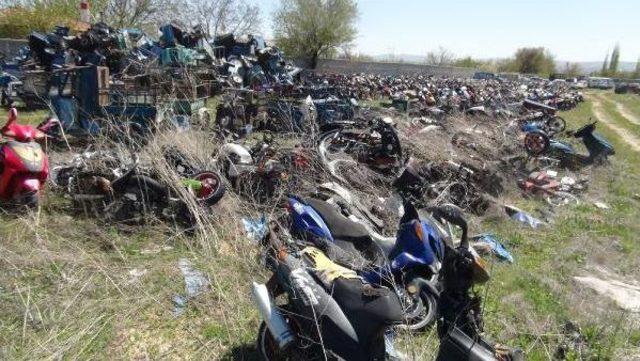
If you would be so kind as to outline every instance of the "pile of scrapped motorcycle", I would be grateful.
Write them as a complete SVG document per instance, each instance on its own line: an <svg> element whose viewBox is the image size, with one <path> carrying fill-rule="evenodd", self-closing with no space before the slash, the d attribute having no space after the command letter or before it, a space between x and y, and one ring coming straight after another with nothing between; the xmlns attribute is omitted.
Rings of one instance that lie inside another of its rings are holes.
<svg viewBox="0 0 640 361"><path fill-rule="evenodd" d="M0 200L5 204L36 204L48 179L54 183L52 189L70 198L75 209L112 223L141 224L157 218L182 230L198 232L203 219L214 215L216 206L232 193L244 202L241 217L264 213L272 215L263 223L247 220L258 235L263 260L272 275L265 284L253 283L253 297L264 320L259 330L257 349L263 360L312 360L319 359L378 360L403 358L393 347L393 335L400 329L419 332L436 323L440 342L437 360L522 360L523 353L483 338L482 300L473 287L489 280L488 270L479 252L501 252L499 242L478 246L486 236L472 237L464 213L481 214L500 200L506 178L522 178L521 189L554 197L553 204L562 204L565 191L554 188L583 182L550 182L560 168L575 171L583 167L602 164L614 152L611 144L594 132L595 122L569 133L563 119L556 114L556 107L570 108L582 100L580 94L539 80L500 81L436 78L421 75L394 77L367 75L340 76L311 74L295 82L288 71L267 78L246 69L254 68L237 56L237 69L222 89L214 125L183 131L205 141L197 145L204 157L194 156L177 143L176 130L169 130L168 141L161 142L162 133L150 133L143 145L91 137L88 149L57 153L62 161L51 170L42 144L57 136L54 117L35 127L18 124L18 112L12 107L1 135L9 139L0 150ZM560 136L568 134L582 140L589 154L582 154ZM388 98L388 107L369 107L358 104ZM232 52L241 45L224 38L217 41ZM191 43L183 35L181 43Z"/></svg>

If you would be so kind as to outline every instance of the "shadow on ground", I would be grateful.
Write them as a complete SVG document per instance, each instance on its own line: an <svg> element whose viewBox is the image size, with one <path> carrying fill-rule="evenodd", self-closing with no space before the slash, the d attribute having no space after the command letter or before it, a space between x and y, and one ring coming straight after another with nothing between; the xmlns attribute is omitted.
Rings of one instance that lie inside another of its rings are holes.
<svg viewBox="0 0 640 361"><path fill-rule="evenodd" d="M222 354L221 360L246 361L256 361L260 360L256 347L252 344L244 344L246 345L241 345L233 347L230 351L223 355Z"/></svg>

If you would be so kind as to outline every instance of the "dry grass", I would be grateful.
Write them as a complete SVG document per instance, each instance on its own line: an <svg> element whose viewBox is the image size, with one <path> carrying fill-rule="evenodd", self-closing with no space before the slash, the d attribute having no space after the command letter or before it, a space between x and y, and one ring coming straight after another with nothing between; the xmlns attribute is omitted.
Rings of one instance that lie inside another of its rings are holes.
<svg viewBox="0 0 640 361"><path fill-rule="evenodd" d="M199 131L180 133L165 129L139 151L141 161L150 166L187 201L199 220L196 234L181 233L172 226L151 218L145 226L129 227L107 224L93 217L79 216L72 212L70 200L50 191L39 212L17 215L1 214L0 232L0 359L255 359L253 345L260 320L249 298L250 280L265 280L266 274L259 261L257 245L246 238L239 219L278 213L278 202L287 192L300 193L312 190L317 183L331 179L315 162L309 174L303 174L301 182L285 187L272 203L258 205L228 189L222 201L206 212L194 203L179 185L178 178L161 157L163 146L176 145L196 166L211 170L221 142L210 133ZM638 200L633 199L640 171L625 147L615 144L621 151L610 167L588 170L593 182L585 198L607 202L613 209L602 211L585 202L583 206L554 210L554 225L540 230L530 230L512 223L496 205L481 218L473 218L473 232L491 231L505 238L516 259L516 264L491 263L493 279L482 291L486 299L485 314L488 334L501 342L525 348L531 360L551 359L558 345L567 340L562 328L568 319L582 327L587 351L573 355L574 359L625 359L637 354L640 332L627 313L620 312L608 301L574 284L571 277L598 265L629 278L638 278ZM460 117L447 120L443 129L417 135L405 120L398 124L412 154L424 160L498 161L504 148L515 146L505 139L503 125L489 119ZM177 264L184 257L207 276L210 286L189 302L185 312L177 318L174 313L173 295L184 293L184 281ZM399 349L414 360L432 359L438 341L434 329L422 335L399 335ZM523 200L517 192L510 191L498 199L498 203L512 203L531 212L546 206L535 200ZM381 184L363 181L355 191L360 197L369 194L385 197L388 190ZM130 151L106 138L92 139L95 148L115 149L127 155ZM590 112L587 105L567 115L572 125ZM464 131L467 146L452 146L451 137ZM68 150L51 153L53 164L68 160ZM349 170L356 178L372 175L365 166ZM305 140L292 136L281 143L292 146ZM508 175L505 188L515 190L514 178Z"/></svg>

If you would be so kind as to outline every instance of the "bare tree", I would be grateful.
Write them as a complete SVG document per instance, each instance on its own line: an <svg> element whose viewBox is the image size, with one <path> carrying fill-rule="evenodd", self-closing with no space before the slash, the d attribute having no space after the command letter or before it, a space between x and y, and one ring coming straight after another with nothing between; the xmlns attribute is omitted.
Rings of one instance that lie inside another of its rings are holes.
<svg viewBox="0 0 640 361"><path fill-rule="evenodd" d="M174 1L168 0L101 0L93 3L92 11L97 20L102 21L116 28L137 27L145 28L154 26L172 19L178 8Z"/></svg>
<svg viewBox="0 0 640 361"><path fill-rule="evenodd" d="M439 66L450 65L454 62L455 58L455 54L443 47L440 45L437 51L431 51L427 53L426 60L426 64L431 65L435 65Z"/></svg>
<svg viewBox="0 0 640 361"><path fill-rule="evenodd" d="M253 5L244 0L185 0L184 10L181 15L184 22L193 25L202 25L204 31L211 35L216 35L226 33L231 33L244 34L256 32L260 30L261 22L260 10L257 5Z"/></svg>

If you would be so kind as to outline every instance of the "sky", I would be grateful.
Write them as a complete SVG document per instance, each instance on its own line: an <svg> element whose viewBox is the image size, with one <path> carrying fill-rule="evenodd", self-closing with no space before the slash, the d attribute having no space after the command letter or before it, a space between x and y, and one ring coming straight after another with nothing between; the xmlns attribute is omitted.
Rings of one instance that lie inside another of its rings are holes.
<svg viewBox="0 0 640 361"><path fill-rule="evenodd" d="M640 56L640 0L436 0L358 0L358 6L360 15L357 23L358 35L355 44L360 53L369 55L400 54L422 55L441 46L449 50L459 57L470 56L481 59L502 58L513 55L517 48L527 46L544 46L561 61L602 61L618 42L621 49L621 61L635 62ZM271 32L271 15L280 0L253 0L261 6L265 31L268 36Z"/></svg>

